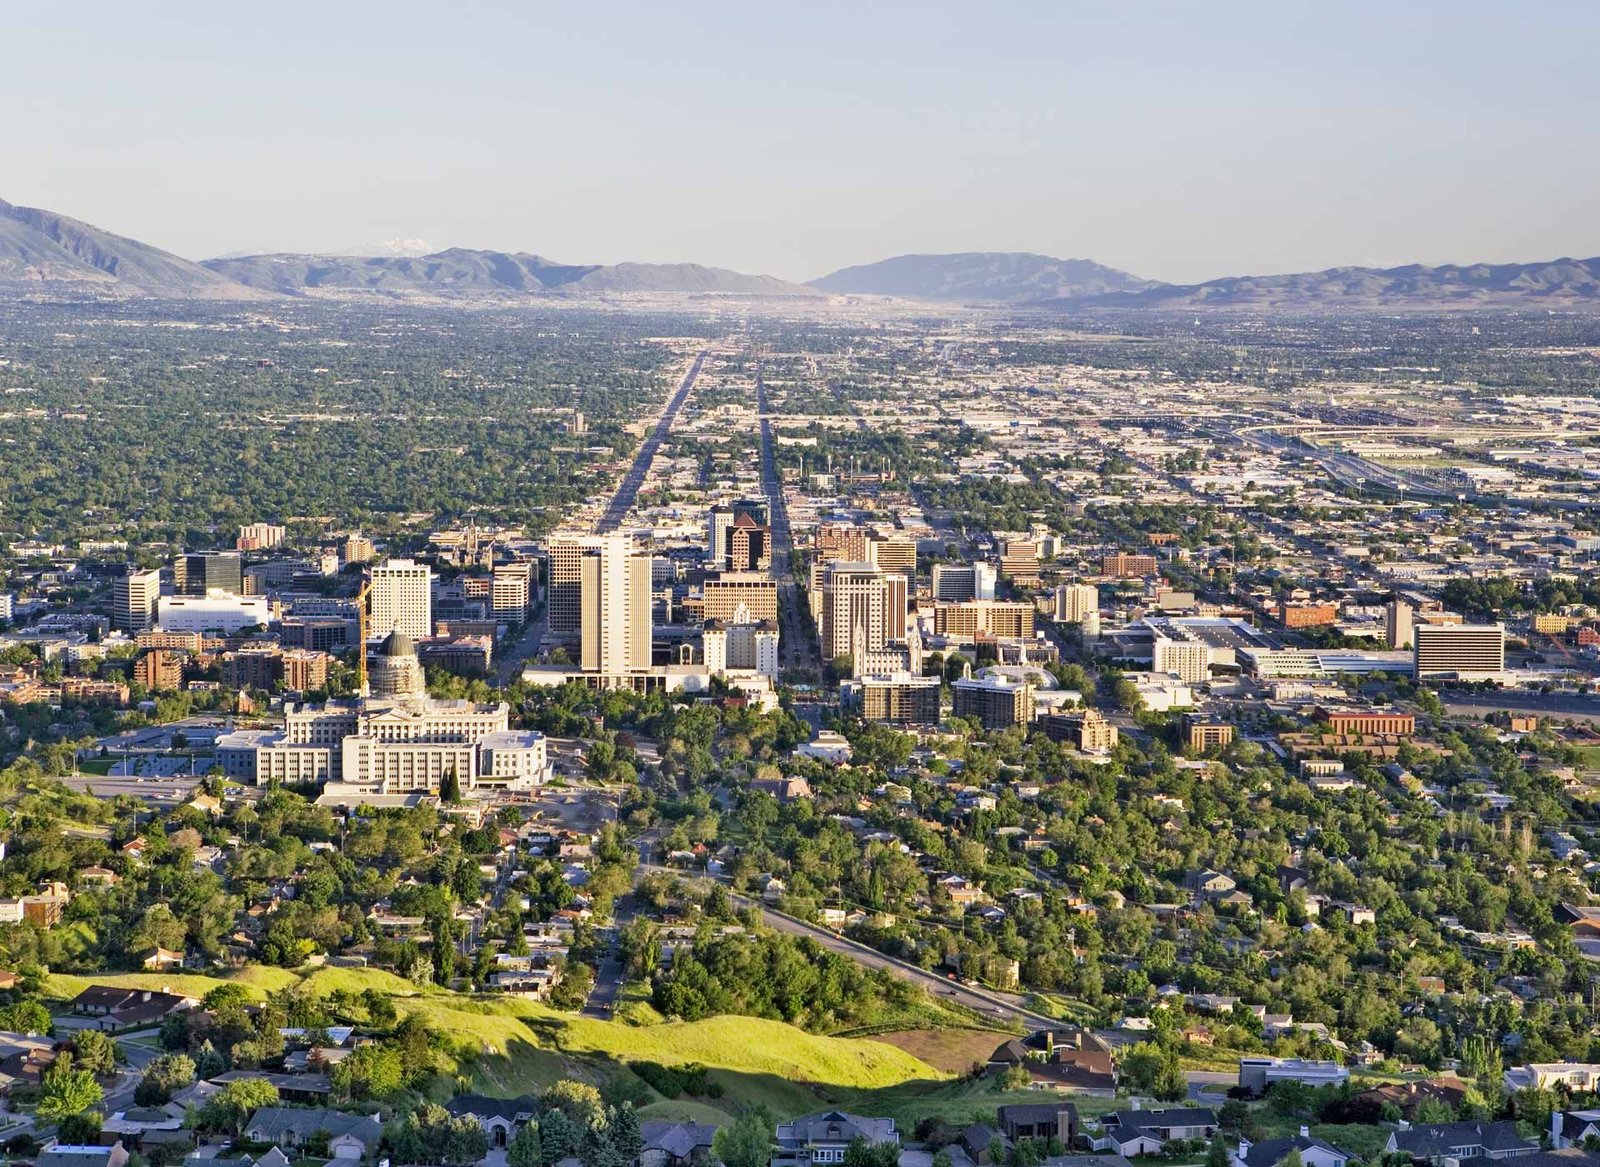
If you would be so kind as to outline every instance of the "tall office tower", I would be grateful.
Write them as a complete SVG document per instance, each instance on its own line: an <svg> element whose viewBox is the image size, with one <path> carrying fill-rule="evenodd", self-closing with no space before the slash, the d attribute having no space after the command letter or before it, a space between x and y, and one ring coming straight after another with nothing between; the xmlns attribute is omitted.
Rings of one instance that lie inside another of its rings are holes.
<svg viewBox="0 0 1600 1167"><path fill-rule="evenodd" d="M917 545L915 540L898 534L883 536L876 536L868 542L869 560L886 573L898 573L914 578L916 571Z"/></svg>
<svg viewBox="0 0 1600 1167"><path fill-rule="evenodd" d="M873 564L862 562L835 561L828 564L823 576L819 638L824 659L830 660L843 656L854 657L883 647L886 642L885 600L886 592L883 573Z"/></svg>
<svg viewBox="0 0 1600 1167"><path fill-rule="evenodd" d="M556 636L575 636L580 633L582 622L582 562L586 554L601 547L603 536L556 532L551 535L547 545L549 569L547 579L547 606L549 631Z"/></svg>
<svg viewBox="0 0 1600 1167"><path fill-rule="evenodd" d="M1099 606L1099 591L1093 584L1062 584L1055 589L1054 618L1057 623L1081 623L1087 612L1093 610L1097 611Z"/></svg>
<svg viewBox="0 0 1600 1167"><path fill-rule="evenodd" d="M708 557L721 569L726 569L728 560L728 533L731 528L734 517L733 507L724 504L719 504L709 508L707 522L707 547Z"/></svg>
<svg viewBox="0 0 1600 1167"><path fill-rule="evenodd" d="M636 552L631 535L610 535L598 537L599 546L585 553L580 564L580 604L581 666L584 671L610 676L648 670L652 663L652 555Z"/></svg>
<svg viewBox="0 0 1600 1167"><path fill-rule="evenodd" d="M114 582L112 628L135 634L155 625L160 591L160 572L154 569L142 570L130 568L127 574Z"/></svg>
<svg viewBox="0 0 1600 1167"><path fill-rule="evenodd" d="M1412 647L1413 635L1413 610L1408 602L1397 596L1393 596L1387 604L1386 637L1389 649L1398 650Z"/></svg>
<svg viewBox="0 0 1600 1167"><path fill-rule="evenodd" d="M493 569L491 587L491 606L495 619L519 622L526 618L530 601L533 564L528 561L496 564Z"/></svg>
<svg viewBox="0 0 1600 1167"><path fill-rule="evenodd" d="M432 573L427 564L419 564L409 559L391 559L371 570L369 638L380 639L397 630L413 640L425 639L432 636Z"/></svg>
<svg viewBox="0 0 1600 1167"><path fill-rule="evenodd" d="M1417 677L1440 674L1498 673L1505 670L1505 631L1503 625L1429 624L1416 624L1412 629L1414 669Z"/></svg>
<svg viewBox="0 0 1600 1167"><path fill-rule="evenodd" d="M968 563L939 563L934 565L931 571L933 599L937 602L962 602L976 599L976 565Z"/></svg>
<svg viewBox="0 0 1600 1167"><path fill-rule="evenodd" d="M179 556L174 565L175 594L202 597L212 590L220 590L235 594L243 594L242 560L237 551L223 552L191 552Z"/></svg>
<svg viewBox="0 0 1600 1167"><path fill-rule="evenodd" d="M884 576L885 600L884 610L885 638L890 641L903 640L907 633L910 588L908 576L897 573L889 573Z"/></svg>

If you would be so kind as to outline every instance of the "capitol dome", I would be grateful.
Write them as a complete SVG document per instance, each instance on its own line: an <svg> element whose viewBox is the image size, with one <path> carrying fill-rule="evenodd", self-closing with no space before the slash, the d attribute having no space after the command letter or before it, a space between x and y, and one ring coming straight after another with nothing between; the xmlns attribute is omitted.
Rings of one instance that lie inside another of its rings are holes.
<svg viewBox="0 0 1600 1167"><path fill-rule="evenodd" d="M426 695L426 684L424 672L411 639L403 632L394 629L380 644L369 665L369 680L371 695L375 698L397 699L418 697Z"/></svg>

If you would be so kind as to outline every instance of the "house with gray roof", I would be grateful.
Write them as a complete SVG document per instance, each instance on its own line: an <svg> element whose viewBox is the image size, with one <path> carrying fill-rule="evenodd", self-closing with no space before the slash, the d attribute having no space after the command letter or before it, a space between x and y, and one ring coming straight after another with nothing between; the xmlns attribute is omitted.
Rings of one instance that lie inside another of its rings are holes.
<svg viewBox="0 0 1600 1167"><path fill-rule="evenodd" d="M1305 1167L1345 1167L1353 1156L1322 1139L1310 1137L1308 1128L1301 1126L1298 1136L1267 1139L1253 1142L1247 1138L1241 1138L1239 1146L1231 1159L1235 1167L1278 1167L1291 1152L1298 1151Z"/></svg>
<svg viewBox="0 0 1600 1167"><path fill-rule="evenodd" d="M639 1167L701 1167L710 1160L714 1135L717 1128L714 1124L657 1120L647 1120L640 1124L642 1146L639 1158Z"/></svg>
<svg viewBox="0 0 1600 1167"><path fill-rule="evenodd" d="M448 1111L455 1117L471 1116L482 1126L491 1148L507 1148L519 1131L538 1115L538 1104L530 1095L508 1099L469 1094L455 1097L445 1104Z"/></svg>
<svg viewBox="0 0 1600 1167"><path fill-rule="evenodd" d="M251 1117L245 1128L245 1136L252 1142L275 1145L288 1151L301 1148L320 1131L328 1134L329 1155L335 1159L356 1160L368 1157L376 1150L382 1133L382 1126L376 1118L322 1108L261 1107Z"/></svg>
<svg viewBox="0 0 1600 1167"><path fill-rule="evenodd" d="M773 1165L834 1164L843 1162L846 1149L858 1138L870 1145L888 1143L899 1146L900 1138L893 1119L865 1117L835 1110L801 1117L791 1122L778 1125L774 1134L779 1153L773 1159Z"/></svg>
<svg viewBox="0 0 1600 1167"><path fill-rule="evenodd" d="M1494 1160L1513 1159L1536 1153L1541 1149L1538 1141L1526 1138L1519 1133L1516 1122L1510 1120L1497 1122L1466 1121L1432 1124L1420 1124L1391 1132L1386 1148L1388 1153L1403 1152L1410 1155L1414 1162L1442 1167L1447 1159L1463 1160L1480 1158Z"/></svg>

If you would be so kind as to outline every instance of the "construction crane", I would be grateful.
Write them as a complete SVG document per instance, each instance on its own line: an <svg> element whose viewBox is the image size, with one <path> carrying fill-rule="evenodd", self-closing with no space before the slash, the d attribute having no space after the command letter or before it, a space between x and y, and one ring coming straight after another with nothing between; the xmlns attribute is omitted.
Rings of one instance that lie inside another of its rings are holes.
<svg viewBox="0 0 1600 1167"><path fill-rule="evenodd" d="M367 646L369 623L368 603L372 585L370 577L364 576L362 585L355 598L358 614L358 643L357 648L358 694L365 695L368 690L368 657Z"/></svg>

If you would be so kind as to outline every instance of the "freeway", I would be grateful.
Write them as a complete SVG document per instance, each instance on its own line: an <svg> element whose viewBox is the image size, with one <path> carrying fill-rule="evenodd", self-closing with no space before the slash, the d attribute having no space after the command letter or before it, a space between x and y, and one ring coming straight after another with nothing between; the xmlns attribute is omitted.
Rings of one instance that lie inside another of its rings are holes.
<svg viewBox="0 0 1600 1167"><path fill-rule="evenodd" d="M777 584L779 606L780 644L787 668L820 674L821 663L816 644L800 614L801 595L793 571L791 529L781 481L776 468L773 432L769 416L766 391L758 362L755 378L757 405L760 420L763 491L769 497L770 509L769 519L772 539L771 572Z"/></svg>
<svg viewBox="0 0 1600 1167"><path fill-rule="evenodd" d="M632 466L618 487L606 511L596 525L597 532L603 534L617 531L632 509L658 449L669 433L674 419L689 395L709 353L709 348L698 353L679 386L662 411L655 428L642 444Z"/></svg>
<svg viewBox="0 0 1600 1167"><path fill-rule="evenodd" d="M1530 713L1559 720L1564 718L1600 725L1600 697L1573 693L1546 693L1506 691L1488 693L1441 689L1439 695L1447 712L1455 716L1481 717L1485 714L1503 712Z"/></svg>

